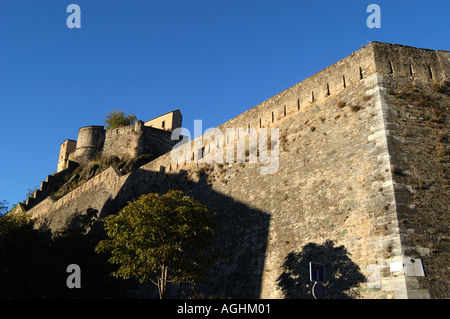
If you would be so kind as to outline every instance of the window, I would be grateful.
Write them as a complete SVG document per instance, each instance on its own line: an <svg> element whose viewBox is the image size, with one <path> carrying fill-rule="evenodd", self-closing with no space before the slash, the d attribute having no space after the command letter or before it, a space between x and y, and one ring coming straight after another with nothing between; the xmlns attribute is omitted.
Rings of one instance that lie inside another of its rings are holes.
<svg viewBox="0 0 450 319"><path fill-rule="evenodd" d="M165 121L162 121L162 128L165 128Z"/></svg>

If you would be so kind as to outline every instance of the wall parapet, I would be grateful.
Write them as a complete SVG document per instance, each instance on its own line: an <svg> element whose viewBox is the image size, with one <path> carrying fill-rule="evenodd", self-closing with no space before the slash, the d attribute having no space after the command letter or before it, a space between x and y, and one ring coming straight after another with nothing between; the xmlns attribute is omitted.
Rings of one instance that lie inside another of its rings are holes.
<svg viewBox="0 0 450 319"><path fill-rule="evenodd" d="M257 132L262 128L278 127L280 122L296 114L300 114L317 107L327 101L345 93L350 88L362 83L375 74L409 77L414 80L427 81L425 82L446 80L445 63L450 64L450 52L421 49L400 45L376 42L372 43L300 82L216 127L225 135L226 128L234 129L239 128L249 131L254 128ZM190 142L193 152L192 159L203 156L197 156L201 150L196 150L197 141L202 140L201 146L205 147L208 143L200 136ZM223 144L224 149L228 146L225 138Z"/></svg>
<svg viewBox="0 0 450 319"><path fill-rule="evenodd" d="M110 191L112 196L116 195L127 178L129 174L127 175L122 175L115 167L111 166L110 167L87 181L67 194L55 201L49 196L26 212L33 218L46 216L71 201L82 197L87 192L100 183L104 183Z"/></svg>
<svg viewBox="0 0 450 319"><path fill-rule="evenodd" d="M417 80L428 81L435 80L439 81L444 80L450 76L446 72L445 64L450 64L450 52L421 49L400 45L376 42L372 43L300 82L224 123L218 127L220 129L233 126L238 127L259 129L265 127L270 127L274 125L285 117L300 110L306 110L342 92L375 73L386 75L410 76Z"/></svg>

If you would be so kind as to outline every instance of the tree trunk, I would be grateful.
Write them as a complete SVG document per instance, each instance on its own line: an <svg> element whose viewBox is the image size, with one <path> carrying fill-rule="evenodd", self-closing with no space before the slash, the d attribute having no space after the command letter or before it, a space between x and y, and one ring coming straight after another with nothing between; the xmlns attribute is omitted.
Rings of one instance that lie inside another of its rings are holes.
<svg viewBox="0 0 450 319"><path fill-rule="evenodd" d="M158 289L160 297L160 299L164 299L166 298L167 282L167 267L163 265L161 267L161 275L162 276L158 277Z"/></svg>

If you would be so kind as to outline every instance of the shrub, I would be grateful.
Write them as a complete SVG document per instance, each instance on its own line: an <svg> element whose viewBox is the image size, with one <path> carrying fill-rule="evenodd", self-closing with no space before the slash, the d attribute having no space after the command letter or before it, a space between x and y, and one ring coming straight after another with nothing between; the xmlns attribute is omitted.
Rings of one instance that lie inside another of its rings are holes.
<svg viewBox="0 0 450 319"><path fill-rule="evenodd" d="M350 107L351 111L356 112L357 112L362 108L358 105L351 105Z"/></svg>
<svg viewBox="0 0 450 319"><path fill-rule="evenodd" d="M106 129L111 129L123 126L129 126L134 124L136 120L136 115L132 114L125 116L125 112L121 111L114 110L106 115L105 123L106 125Z"/></svg>
<svg viewBox="0 0 450 319"><path fill-rule="evenodd" d="M337 101L336 105L340 108L343 108L346 104L346 102L341 100Z"/></svg>

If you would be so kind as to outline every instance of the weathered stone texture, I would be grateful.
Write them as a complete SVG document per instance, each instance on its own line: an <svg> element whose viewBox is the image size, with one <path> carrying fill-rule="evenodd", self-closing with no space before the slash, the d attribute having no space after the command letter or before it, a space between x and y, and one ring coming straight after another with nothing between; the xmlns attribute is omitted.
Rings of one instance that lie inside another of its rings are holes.
<svg viewBox="0 0 450 319"><path fill-rule="evenodd" d="M450 147L449 143L450 129L448 114L449 102L449 86L443 82L423 81L414 77L404 77L393 75L383 77L383 85L389 93L386 97L392 113L392 127L390 131L390 144L392 151L392 167L398 218L402 244L405 256L413 258L421 258L425 271L425 277L410 278L410 282L414 282L414 290L427 289L432 298L444 299L450 297L450 284L448 280L448 268L447 264L450 257L449 235L448 231L450 223L449 206L450 193L449 189Z"/></svg>

